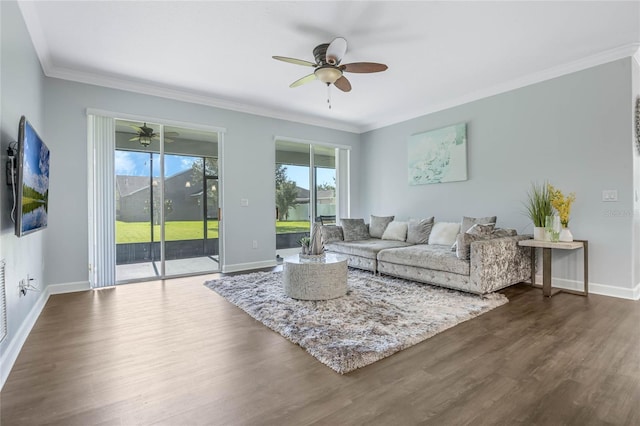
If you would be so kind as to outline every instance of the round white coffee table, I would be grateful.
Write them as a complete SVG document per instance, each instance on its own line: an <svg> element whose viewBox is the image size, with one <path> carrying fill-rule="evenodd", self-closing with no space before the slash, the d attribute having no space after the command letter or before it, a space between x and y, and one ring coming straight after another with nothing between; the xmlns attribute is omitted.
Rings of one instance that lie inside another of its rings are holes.
<svg viewBox="0 0 640 426"><path fill-rule="evenodd" d="M347 294L347 257L331 253L326 253L324 258L319 260L301 259L298 255L286 257L283 264L283 282L285 294L295 299L306 300L325 300L337 298Z"/></svg>

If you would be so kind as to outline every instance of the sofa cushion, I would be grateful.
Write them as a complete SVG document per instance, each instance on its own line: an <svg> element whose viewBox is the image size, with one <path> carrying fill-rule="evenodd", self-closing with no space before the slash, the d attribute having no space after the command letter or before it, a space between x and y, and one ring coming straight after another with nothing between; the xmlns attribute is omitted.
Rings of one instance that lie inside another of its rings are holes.
<svg viewBox="0 0 640 426"><path fill-rule="evenodd" d="M406 242L413 244L427 244L428 242L430 233L431 233L434 222L434 216L425 219L417 220L413 219L409 221L408 226L407 237Z"/></svg>
<svg viewBox="0 0 640 426"><path fill-rule="evenodd" d="M493 230L492 234L496 237L504 237L515 236L517 235L517 231L515 229L503 228L497 228Z"/></svg>
<svg viewBox="0 0 640 426"><path fill-rule="evenodd" d="M323 225L321 228L321 232L323 244L325 244L336 241L343 241L344 237L342 227L334 225Z"/></svg>
<svg viewBox="0 0 640 426"><path fill-rule="evenodd" d="M460 233L464 233L468 231L474 224L494 224L495 226L497 220L497 216L485 217L481 217L477 218L464 216L461 224Z"/></svg>
<svg viewBox="0 0 640 426"><path fill-rule="evenodd" d="M495 226L496 225L492 223L490 224L481 224L477 223L479 224L475 224L468 229L465 233L476 235L491 235L494 230Z"/></svg>
<svg viewBox="0 0 640 426"><path fill-rule="evenodd" d="M342 225L344 241L366 240L370 238L368 230L364 222L364 219L341 219L341 225Z"/></svg>
<svg viewBox="0 0 640 426"><path fill-rule="evenodd" d="M450 247L456 241L456 237L460 230L460 223L440 222L435 222L432 229L429 237L428 244L448 245Z"/></svg>
<svg viewBox="0 0 640 426"><path fill-rule="evenodd" d="M464 275L470 275L470 261L459 259L456 254L450 251L450 245L423 245L414 245L402 248L397 248L380 251L378 255L378 262L387 262L401 265L419 267L434 270L454 273Z"/></svg>
<svg viewBox="0 0 640 426"><path fill-rule="evenodd" d="M407 235L407 222L395 221L391 221L387 226L382 236L382 240L392 240L405 242Z"/></svg>
<svg viewBox="0 0 640 426"><path fill-rule="evenodd" d="M490 235L494 231L495 225L494 223L484 224L476 223L471 226L465 233L476 235ZM456 239L456 242L452 245L451 250L457 254L459 258L460 256L458 249L458 241L460 233ZM468 247L462 247L462 258L469 258L465 250L468 250Z"/></svg>
<svg viewBox="0 0 640 426"><path fill-rule="evenodd" d="M464 260L470 260L470 247L472 242L492 239L497 237L490 233L486 234L475 234L466 232L468 233L462 233L457 236L457 240L456 255L459 259Z"/></svg>
<svg viewBox="0 0 640 426"><path fill-rule="evenodd" d="M381 238L389 223L390 223L394 220L394 216L378 216L370 215L370 222L369 231L370 237L377 238Z"/></svg>
<svg viewBox="0 0 640 426"><path fill-rule="evenodd" d="M375 259L378 253L382 250L390 248L405 247L409 245L405 242L388 240L372 239L367 240L336 242L330 243L325 245L325 249L331 252Z"/></svg>

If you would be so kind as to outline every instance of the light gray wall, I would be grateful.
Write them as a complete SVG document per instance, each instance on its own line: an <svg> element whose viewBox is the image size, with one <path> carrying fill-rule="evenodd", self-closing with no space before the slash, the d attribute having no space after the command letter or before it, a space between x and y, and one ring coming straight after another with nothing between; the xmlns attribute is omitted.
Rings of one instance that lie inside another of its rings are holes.
<svg viewBox="0 0 640 426"><path fill-rule="evenodd" d="M43 277L44 264L48 261L44 254L44 246L50 238L51 231L47 229L19 238L14 235L14 225L10 218L11 207L13 200L10 187L6 185L5 172L8 144L18 139L18 126L21 115L25 115L46 142L46 130L44 126L43 99L44 76L16 2L4 2L0 3L1 50L0 65L0 141L2 176L0 187L0 258L6 259L6 287L8 336L0 345L0 365L18 331L40 295L34 292L28 292L26 296L18 297L18 282L29 274L41 288L46 281ZM60 159L54 151L51 155L52 169L60 165Z"/></svg>
<svg viewBox="0 0 640 426"><path fill-rule="evenodd" d="M498 226L516 228L522 233L532 233L532 224L522 213L526 193L532 181L548 181L564 191L576 193L570 225L575 238L590 240L590 282L630 290L632 285L632 216L618 213L633 210L633 164L629 99L631 91L631 57L614 62L369 132L362 136L360 205L362 214L394 214L400 219L435 215L438 221L460 221L462 216L498 215ZM407 184L407 140L410 135L460 122L467 122L469 180L462 182L416 186ZM555 251L553 277L582 280L582 262L579 254ZM618 203L602 203L601 197L603 189L618 189Z"/></svg>
<svg viewBox="0 0 640 426"><path fill-rule="evenodd" d="M357 176L359 164L359 135L355 134L187 103L150 96L56 79L47 78L45 82L47 142L51 151L63 164L58 167L51 166L50 212L50 239L45 251L47 261L46 276L51 284L87 281L88 276L87 183L87 126L86 111L87 107L122 113L226 128L224 139L223 201L226 238L225 263L230 266L275 261L275 189L274 185L275 135L301 139L322 141L351 146L354 150L352 169ZM358 192L358 179L352 179L351 191ZM249 207L241 207L239 201L244 198L249 200ZM258 240L258 249L252 249L252 240Z"/></svg>

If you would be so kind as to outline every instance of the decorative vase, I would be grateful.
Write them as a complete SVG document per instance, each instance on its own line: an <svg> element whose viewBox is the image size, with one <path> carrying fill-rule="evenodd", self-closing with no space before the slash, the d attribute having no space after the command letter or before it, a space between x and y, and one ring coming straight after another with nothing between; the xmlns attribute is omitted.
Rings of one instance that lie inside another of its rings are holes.
<svg viewBox="0 0 640 426"><path fill-rule="evenodd" d="M324 250L322 241L321 226L318 222L314 223L312 230L310 245L308 250L308 254L313 255L319 255L323 254Z"/></svg>
<svg viewBox="0 0 640 426"><path fill-rule="evenodd" d="M560 218L556 215L546 216L545 226L546 232L546 241L556 242L559 240L559 236L561 229Z"/></svg>
<svg viewBox="0 0 640 426"><path fill-rule="evenodd" d="M545 234L546 230L545 227L534 227L534 231L533 234L534 240L543 241L545 240Z"/></svg>
<svg viewBox="0 0 640 426"><path fill-rule="evenodd" d="M573 240L573 236L569 228L567 227L563 227L561 231L560 230L559 240L563 242L572 242Z"/></svg>

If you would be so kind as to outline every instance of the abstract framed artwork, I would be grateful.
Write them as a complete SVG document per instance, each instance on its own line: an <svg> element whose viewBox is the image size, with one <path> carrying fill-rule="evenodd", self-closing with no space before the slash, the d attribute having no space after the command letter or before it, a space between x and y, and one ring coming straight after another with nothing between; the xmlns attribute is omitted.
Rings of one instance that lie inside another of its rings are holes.
<svg viewBox="0 0 640 426"><path fill-rule="evenodd" d="M410 185L415 185L462 181L467 180L467 153L466 123L462 123L417 134L410 136L408 143L408 180Z"/></svg>

